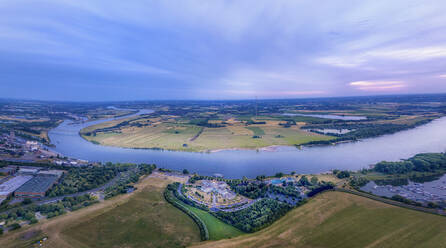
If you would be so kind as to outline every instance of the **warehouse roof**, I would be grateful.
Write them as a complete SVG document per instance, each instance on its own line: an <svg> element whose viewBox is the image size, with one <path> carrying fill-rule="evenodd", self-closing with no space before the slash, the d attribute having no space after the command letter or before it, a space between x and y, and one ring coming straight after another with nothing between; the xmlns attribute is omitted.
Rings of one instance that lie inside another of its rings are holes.
<svg viewBox="0 0 446 248"><path fill-rule="evenodd" d="M46 192L53 184L53 183L57 181L58 177L57 176L39 175L38 175L33 178L24 184L19 188L17 189L16 193L20 194L21 193L37 193Z"/></svg>
<svg viewBox="0 0 446 248"><path fill-rule="evenodd" d="M6 196L13 192L18 188L20 187L32 178L32 176L28 175L19 175L21 176L16 176L1 184L0 185L0 196Z"/></svg>

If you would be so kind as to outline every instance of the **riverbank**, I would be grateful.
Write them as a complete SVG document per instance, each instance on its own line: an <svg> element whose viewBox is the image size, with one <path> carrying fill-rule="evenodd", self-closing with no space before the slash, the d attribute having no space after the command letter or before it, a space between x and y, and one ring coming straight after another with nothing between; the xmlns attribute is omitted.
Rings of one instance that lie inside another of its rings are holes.
<svg viewBox="0 0 446 248"><path fill-rule="evenodd" d="M227 178L254 177L260 174L272 175L278 172L288 173L292 171L302 174L318 173L336 169L360 170L383 160L396 161L424 152L444 152L446 148L446 128L446 118L442 117L422 126L396 133L354 142L344 143L333 146L315 146L311 147L303 146L300 150L292 146L275 146L264 149L244 150L220 150L212 152L181 152L162 150L132 149L95 145L78 136L79 131L90 124L68 124L71 122L65 122L50 131L49 135L55 146L52 150L66 156L96 162L118 162L155 163L165 168L177 170L187 169L191 172L197 172L204 175L222 174ZM417 142L407 142L412 140Z"/></svg>

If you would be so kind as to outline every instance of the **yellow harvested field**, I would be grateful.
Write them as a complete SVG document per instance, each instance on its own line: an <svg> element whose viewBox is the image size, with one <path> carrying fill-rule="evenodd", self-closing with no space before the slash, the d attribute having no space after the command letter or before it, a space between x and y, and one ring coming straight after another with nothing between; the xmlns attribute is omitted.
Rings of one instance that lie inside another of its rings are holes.
<svg viewBox="0 0 446 248"><path fill-rule="evenodd" d="M135 148L159 148L169 150L194 151L198 152L203 151L227 149L256 149L271 146L280 145L291 146L317 140L328 140L334 138L332 137L313 133L300 129L301 126L297 125L286 128L279 125L279 121L269 121L265 124L247 125L241 123L233 124L223 127L211 128L185 124L161 122L143 127L129 126L122 128L118 131L109 131L105 133L99 132L94 136L83 136L85 139L97 142L103 145L111 146ZM94 131L97 128L102 128L106 125L102 125L90 127L81 132ZM258 138L252 137L255 135L259 136ZM114 121L113 125L118 124ZM113 126L109 124L106 126Z"/></svg>
<svg viewBox="0 0 446 248"><path fill-rule="evenodd" d="M247 129L243 126L239 125L230 125L232 126L227 126L227 129L234 135L247 135L252 136L253 134L253 132L251 130Z"/></svg>

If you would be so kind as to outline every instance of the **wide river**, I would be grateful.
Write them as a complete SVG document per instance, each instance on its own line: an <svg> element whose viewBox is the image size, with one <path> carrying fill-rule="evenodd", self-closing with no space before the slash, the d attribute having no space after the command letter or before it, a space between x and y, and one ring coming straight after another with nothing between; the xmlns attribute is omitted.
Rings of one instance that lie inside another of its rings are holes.
<svg viewBox="0 0 446 248"><path fill-rule="evenodd" d="M288 173L292 171L299 173L319 173L334 169L341 169L358 170L383 160L396 160L408 158L418 153L427 152L444 152L446 148L446 116L413 129L356 142L339 144L334 146L312 147L306 147L299 149L292 147L278 147L275 151L237 150L232 150L209 153L179 152L142 149L131 149L96 145L83 139L79 134L80 129L113 119L109 119L82 123L74 123L70 121L65 121L57 127L49 132L49 136L55 147L50 149L66 156L91 161L114 162L155 163L159 167L180 170L185 168L190 171L205 175L222 174L228 178L254 177L261 174L272 175L278 172ZM152 112L144 109L135 115Z"/></svg>

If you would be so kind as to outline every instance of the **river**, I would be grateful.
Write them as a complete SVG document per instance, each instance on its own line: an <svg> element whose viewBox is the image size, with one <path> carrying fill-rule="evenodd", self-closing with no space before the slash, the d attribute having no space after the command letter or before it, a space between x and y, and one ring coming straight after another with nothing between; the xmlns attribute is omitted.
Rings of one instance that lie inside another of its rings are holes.
<svg viewBox="0 0 446 248"><path fill-rule="evenodd" d="M333 146L294 148L296 147L279 147L273 151L239 150L232 150L209 153L181 152L143 149L133 149L96 145L83 139L79 134L80 130L88 126L111 120L107 119L82 123L75 123L67 120L49 132L49 136L55 147L50 149L66 156L90 161L113 162L155 163L159 167L180 170L184 169L204 175L222 174L228 178L254 177L261 174L272 175L278 172L315 173L325 172L334 169L341 169L358 170L383 160L396 160L408 158L418 153L427 152L444 152L446 148L446 116L421 126L397 133L350 143L344 143ZM149 110L144 110L132 116L152 112Z"/></svg>

